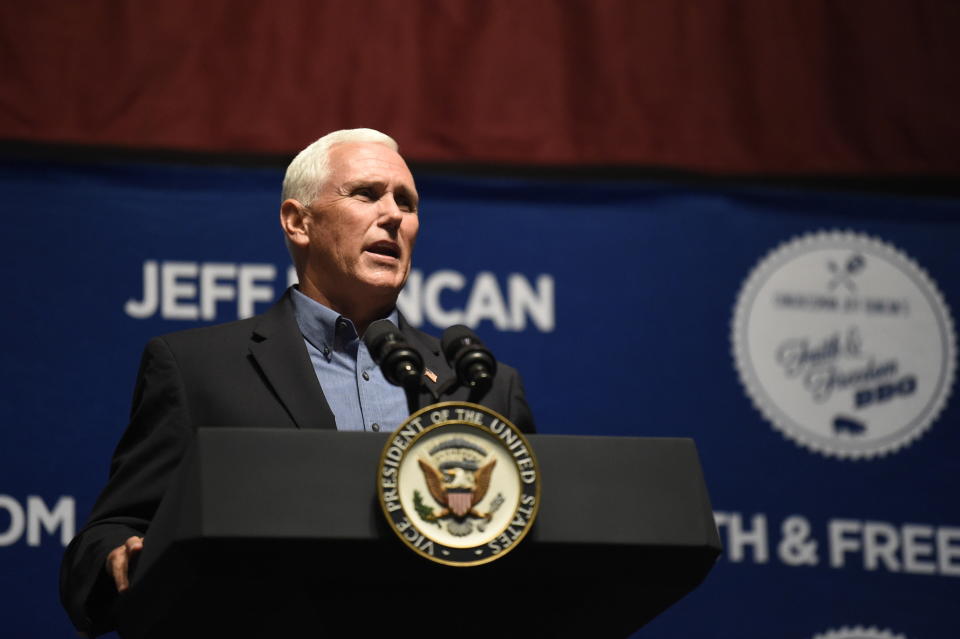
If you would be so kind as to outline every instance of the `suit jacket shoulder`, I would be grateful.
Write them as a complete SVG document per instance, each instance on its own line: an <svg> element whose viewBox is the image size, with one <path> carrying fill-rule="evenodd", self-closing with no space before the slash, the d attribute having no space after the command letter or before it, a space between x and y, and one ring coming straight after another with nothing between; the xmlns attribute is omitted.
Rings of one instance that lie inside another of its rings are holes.
<svg viewBox="0 0 960 639"><path fill-rule="evenodd" d="M170 334L158 338L168 346L177 362L187 394L186 399L191 422L195 428L207 426L325 428L335 428L335 420L318 381L295 319L288 293L264 314L248 319L216 326L199 328Z"/></svg>

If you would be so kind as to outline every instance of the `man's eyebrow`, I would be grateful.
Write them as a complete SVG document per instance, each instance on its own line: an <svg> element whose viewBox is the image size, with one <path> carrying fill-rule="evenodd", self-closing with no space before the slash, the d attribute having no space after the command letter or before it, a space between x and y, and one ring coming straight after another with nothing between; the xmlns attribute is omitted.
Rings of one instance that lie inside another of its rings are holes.
<svg viewBox="0 0 960 639"><path fill-rule="evenodd" d="M372 187L383 188L385 185L385 181L378 179L357 179L359 180L354 180L343 183L343 188L348 191L361 187Z"/></svg>

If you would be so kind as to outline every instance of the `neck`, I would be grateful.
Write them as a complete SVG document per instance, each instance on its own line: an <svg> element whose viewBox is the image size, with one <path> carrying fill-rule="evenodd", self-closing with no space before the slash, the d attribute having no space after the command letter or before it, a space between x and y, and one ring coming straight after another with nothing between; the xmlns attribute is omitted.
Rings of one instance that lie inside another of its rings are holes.
<svg viewBox="0 0 960 639"><path fill-rule="evenodd" d="M359 337L362 337L371 322L388 316L395 306L396 300L395 296L388 300L384 301L369 297L357 296L362 299L348 297L327 295L308 281L301 281L299 285L300 292L339 314L352 321Z"/></svg>

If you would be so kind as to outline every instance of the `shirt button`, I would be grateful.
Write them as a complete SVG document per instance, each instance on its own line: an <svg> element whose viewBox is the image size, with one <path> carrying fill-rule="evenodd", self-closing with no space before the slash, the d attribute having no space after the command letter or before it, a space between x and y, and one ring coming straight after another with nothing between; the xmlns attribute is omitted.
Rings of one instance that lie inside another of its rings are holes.
<svg viewBox="0 0 960 639"><path fill-rule="evenodd" d="M380 425L377 423L373 423L371 427L373 431L378 432L380 429Z"/></svg>
<svg viewBox="0 0 960 639"><path fill-rule="evenodd" d="M364 371L362 374L362 376L365 381L369 381L370 377L368 373L369 372Z"/></svg>

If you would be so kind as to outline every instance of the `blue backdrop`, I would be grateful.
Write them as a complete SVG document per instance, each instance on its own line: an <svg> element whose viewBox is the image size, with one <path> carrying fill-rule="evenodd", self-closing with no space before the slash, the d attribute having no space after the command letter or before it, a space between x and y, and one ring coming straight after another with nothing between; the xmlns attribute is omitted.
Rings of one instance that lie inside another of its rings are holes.
<svg viewBox="0 0 960 639"><path fill-rule="evenodd" d="M448 321L472 323L499 358L521 369L539 429L547 433L695 437L726 551L705 584L639 633L645 637L958 637L954 604L960 597L960 537L957 402L950 397L955 345L949 310L960 298L960 201L736 187L687 187L666 184L485 179L420 174L421 228L412 277L400 301L406 315L437 335ZM281 170L20 163L0 166L3 236L3 420L0 441L0 603L4 636L68 637L74 634L57 601L57 569L64 545L84 520L106 476L111 450L123 430L141 348L154 335L261 311L288 286L288 262L277 221ZM835 372L833 400L812 397L810 383L827 368ZM770 340L799 345L801 371L789 370L784 348L763 350ZM830 316L830 299L882 311ZM869 442L883 428L893 433L893 444L879 451ZM832 426L809 419L820 410L831 410Z"/></svg>

